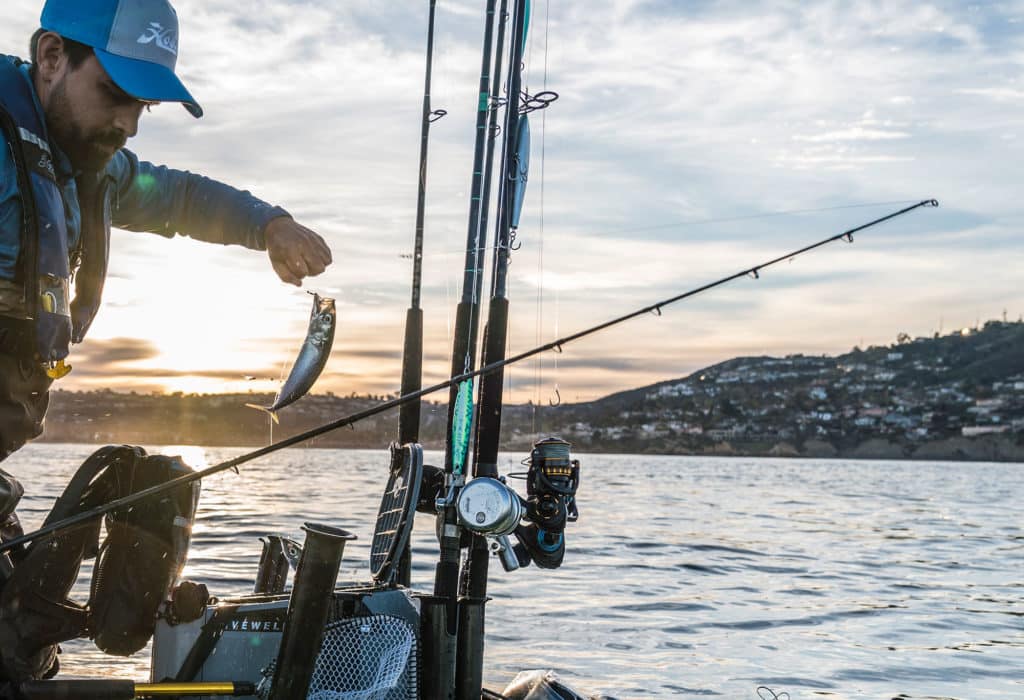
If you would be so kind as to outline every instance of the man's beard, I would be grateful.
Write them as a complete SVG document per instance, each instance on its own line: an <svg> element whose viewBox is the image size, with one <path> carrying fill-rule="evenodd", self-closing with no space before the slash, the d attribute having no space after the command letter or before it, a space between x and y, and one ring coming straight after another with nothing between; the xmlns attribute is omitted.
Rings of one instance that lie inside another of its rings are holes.
<svg viewBox="0 0 1024 700"><path fill-rule="evenodd" d="M114 129L101 131L87 132L74 121L72 107L66 93L66 76L53 88L46 113L46 118L50 136L68 158L76 171L89 172L98 172L104 168L117 150L125 145L126 139L123 132Z"/></svg>

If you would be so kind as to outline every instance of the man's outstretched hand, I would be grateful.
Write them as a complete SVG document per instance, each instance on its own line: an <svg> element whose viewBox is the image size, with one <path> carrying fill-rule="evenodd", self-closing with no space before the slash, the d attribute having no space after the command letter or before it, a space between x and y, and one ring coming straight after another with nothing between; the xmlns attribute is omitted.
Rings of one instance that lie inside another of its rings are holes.
<svg viewBox="0 0 1024 700"><path fill-rule="evenodd" d="M301 287L303 277L320 275L332 261L332 255L324 239L313 231L299 224L289 217L280 217L272 220L267 226L265 233L267 251L273 268L282 281Z"/></svg>

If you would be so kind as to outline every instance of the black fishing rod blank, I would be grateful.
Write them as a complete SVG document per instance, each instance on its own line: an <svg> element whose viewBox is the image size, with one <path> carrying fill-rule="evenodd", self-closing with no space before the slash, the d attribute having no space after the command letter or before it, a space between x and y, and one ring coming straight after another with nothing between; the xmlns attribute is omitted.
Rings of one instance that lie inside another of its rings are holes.
<svg viewBox="0 0 1024 700"><path fill-rule="evenodd" d="M504 41L508 16L507 11L508 0L502 0L497 17L498 23L493 65L487 145L483 175L483 188L480 205L479 229L486 232L489 221L489 211L492 185L493 181L493 169L495 145L500 131L497 124L498 108L500 101L502 65L504 50Z"/></svg>
<svg viewBox="0 0 1024 700"><path fill-rule="evenodd" d="M654 313L659 314L666 307L742 278L759 277L761 271L804 254L828 244L842 240L853 241L853 234L923 207L938 207L938 201L928 199L839 234L834 235L797 250L639 309L516 354L498 362L488 364L470 372L465 372L419 390L337 419L333 421L207 468L137 492L92 509L61 520L0 544L0 554L45 536L74 527L110 512L230 469L281 450L354 424L471 379L489 375L511 365L549 351L560 351L568 344L638 317Z"/></svg>
<svg viewBox="0 0 1024 700"><path fill-rule="evenodd" d="M523 201L517 193L525 181L525 172L520 166L521 159L528 158L528 143L525 157L519 146L522 133L519 128L519 100L521 84L521 71L527 28L527 0L517 0L515 4L506 89L507 98L504 125L497 222L492 263L492 291L485 334L483 364L504 360L508 322L508 304L504 281L507 274L514 201ZM486 594L490 551L488 541L483 535L473 534L461 581L456 679L456 697L460 700L478 699L482 692ZM473 467L473 477L497 477L497 450L500 434L503 372L499 370L481 379Z"/></svg>
<svg viewBox="0 0 1024 700"><path fill-rule="evenodd" d="M426 660L434 675L428 697L454 698L456 656L457 604L461 536L455 502L459 489L464 482L473 415L473 381L468 376L474 371L483 271L483 247L486 243L486 232L480 226L486 145L488 137L488 117L492 107L490 97L490 76L494 37L496 0L487 0L480 77L477 98L476 131L462 296L457 307L451 366L453 374L462 374L468 377L450 386L446 426L445 473L445 496L439 500L437 527L439 542L439 558L435 569L434 596L442 601L447 628L441 638L434 640L434 649L440 656Z"/></svg>
<svg viewBox="0 0 1024 700"><path fill-rule="evenodd" d="M476 119L476 133L466 249L461 299L457 307L452 357L452 374L469 374L474 368L479 319L479 303L483 274L483 248L486 243L486 232L480 228L480 222L489 113L491 109L490 96L490 76L496 0L488 0ZM447 423L445 462L445 471L457 477L463 477L468 452L472 411L473 386L468 379L451 387Z"/></svg>
<svg viewBox="0 0 1024 700"><path fill-rule="evenodd" d="M410 394L420 389L422 385L423 334L423 314L421 306L422 268L428 151L430 126L438 115L433 112L431 104L431 84L436 0L430 0L429 5L427 49L421 122L420 157L413 259L413 267L411 301L406 318L400 395ZM421 411L421 401L413 401L401 406L399 417L398 444L418 442Z"/></svg>
<svg viewBox="0 0 1024 700"><path fill-rule="evenodd" d="M529 130L520 128L519 96L521 91L521 69L527 30L528 0L517 0L509 62L510 69L506 85L508 100L503 128L504 132L497 221L492 261L491 294L482 365L503 361L506 352L508 319L507 274L509 265L512 234L518 223L526 182L529 157ZM497 477L497 460L504 377L503 371L499 370L484 377L481 382L474 456L473 475ZM527 124L523 115L521 124Z"/></svg>
<svg viewBox="0 0 1024 700"><path fill-rule="evenodd" d="M436 0L429 0L426 61L421 119L420 155L414 242L411 300L406 316L401 375L400 396L412 393L422 388L423 342L423 312L421 306L422 268L429 137L431 124L445 114L444 110L433 112L431 104L431 86ZM412 401L399 408L397 445L403 445L419 442L422 401ZM397 575L397 582L408 587L411 582L411 546L407 543L400 555L400 563ZM398 469L400 465L392 463L392 471ZM401 453L396 450L392 450L392 457Z"/></svg>

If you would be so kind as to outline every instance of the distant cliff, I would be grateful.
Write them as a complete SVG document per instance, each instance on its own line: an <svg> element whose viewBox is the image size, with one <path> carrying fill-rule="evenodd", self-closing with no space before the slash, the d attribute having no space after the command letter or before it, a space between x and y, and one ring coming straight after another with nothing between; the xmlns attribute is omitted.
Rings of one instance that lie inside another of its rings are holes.
<svg viewBox="0 0 1024 700"><path fill-rule="evenodd" d="M551 407L505 406L502 437L506 450L527 450L538 432L562 435L580 450L603 452L1024 461L1024 323L988 322L983 328L939 337L912 339L902 335L895 345L854 350L841 356L740 357L709 367L685 377L619 393L592 402ZM271 402L273 396L260 394L168 395L55 391L43 439L47 441L101 443L233 445L265 445L270 436L267 416L243 404ZM313 395L284 410L273 437L279 439L378 404L388 397ZM312 444L327 447L382 447L395 437L397 412L391 411L316 439ZM427 447L443 448L446 407L428 402L423 408L422 440Z"/></svg>

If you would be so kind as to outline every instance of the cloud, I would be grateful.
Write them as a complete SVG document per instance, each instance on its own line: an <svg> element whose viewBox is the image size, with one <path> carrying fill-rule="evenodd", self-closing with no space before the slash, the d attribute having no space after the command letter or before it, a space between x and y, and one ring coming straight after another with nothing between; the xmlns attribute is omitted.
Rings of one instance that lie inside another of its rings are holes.
<svg viewBox="0 0 1024 700"><path fill-rule="evenodd" d="M152 343L143 339L118 337L106 339L88 339L80 348L76 349L76 355L80 357L88 364L96 365L101 364L107 366L125 364L150 359L159 355L159 349Z"/></svg>
<svg viewBox="0 0 1024 700"><path fill-rule="evenodd" d="M813 143L841 141L879 141L910 138L910 134L906 132L867 128L857 125L842 129L811 135L795 135L793 140Z"/></svg>
<svg viewBox="0 0 1024 700"><path fill-rule="evenodd" d="M942 318L949 327L1023 308L1018 272L1024 265L1024 206L1019 195L1024 53L1020 2L824 2L597 0L583 4L537 3L526 62L528 90L555 89L561 96L547 111L531 114L534 148L527 202L511 272L512 344L520 349L696 286L899 208L899 202L936 196L944 206L912 214L857 236L857 244L777 267L754 285L745 280L571 348L559 368L563 391L588 395L681 374L740 353L846 350L859 342L889 342L898 331L928 333ZM340 331L322 389L390 391L397 387L410 272L415 213L427 5L299 0L175 0L182 26L180 70L208 113L198 122L170 104L146 116L132 146L142 157L222 179L281 205L328 238L337 263L309 287L337 296ZM264 254L120 232L114 238L106 301L80 364L118 372L126 386L151 372L227 382L234 365L239 376L287 366L305 332L309 302L303 293L275 281ZM431 378L447 374L454 313L461 291L483 17L475 0L439 1L432 104L450 113L430 128L423 302ZM19 54L38 17L41 0L6 0L0 4L0 49ZM862 209L819 211L846 204L891 203Z"/></svg>
<svg viewBox="0 0 1024 700"><path fill-rule="evenodd" d="M1024 100L1024 89L1017 89L1005 87L994 87L990 88L964 88L957 90L957 94L985 97L998 102L1011 101L1019 101Z"/></svg>

